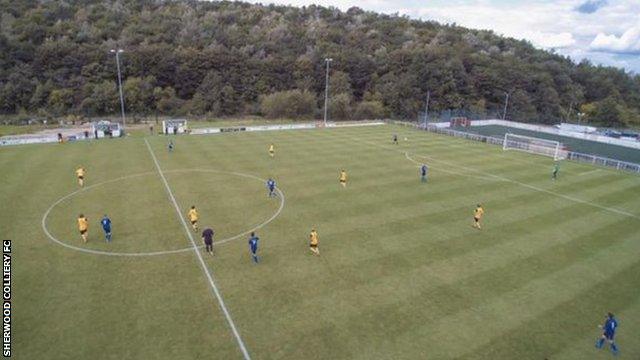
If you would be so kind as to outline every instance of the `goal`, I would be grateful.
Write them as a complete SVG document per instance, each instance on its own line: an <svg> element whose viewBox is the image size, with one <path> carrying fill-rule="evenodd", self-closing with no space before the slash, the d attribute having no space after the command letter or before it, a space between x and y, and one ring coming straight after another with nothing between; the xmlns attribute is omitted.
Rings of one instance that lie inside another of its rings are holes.
<svg viewBox="0 0 640 360"><path fill-rule="evenodd" d="M550 140L507 133L504 135L503 150L517 150L535 154L553 157L556 160L561 160L566 158L566 154L567 152L561 143L557 141Z"/></svg>
<svg viewBox="0 0 640 360"><path fill-rule="evenodd" d="M170 119L162 121L162 129L164 134L180 134L188 132L187 120L183 119Z"/></svg>

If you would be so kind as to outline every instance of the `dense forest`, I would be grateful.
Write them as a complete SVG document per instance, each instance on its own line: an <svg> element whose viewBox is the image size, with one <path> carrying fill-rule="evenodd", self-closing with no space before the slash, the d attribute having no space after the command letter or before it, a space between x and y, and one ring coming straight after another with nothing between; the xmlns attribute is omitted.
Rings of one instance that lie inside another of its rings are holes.
<svg viewBox="0 0 640 360"><path fill-rule="evenodd" d="M391 118L416 119L424 109L428 91L430 95L430 109L433 113L454 110L480 117L502 113L507 92L509 96L508 119L546 123L580 120L607 126L640 126L640 77L616 68L595 66L585 61L578 64L563 56L534 48L529 42L498 36L490 31L471 30L457 26L414 20L403 16L383 15L352 8L345 12L319 6L297 7L256 5L240 2L146 0L94 1L0 0L0 112L6 118L94 117L116 115L120 107L115 56L110 49L124 49L120 56L126 112L140 116L198 116L213 117L258 115L267 117L316 118L322 116L325 84L325 58L332 58L330 84L330 117L334 119Z"/></svg>

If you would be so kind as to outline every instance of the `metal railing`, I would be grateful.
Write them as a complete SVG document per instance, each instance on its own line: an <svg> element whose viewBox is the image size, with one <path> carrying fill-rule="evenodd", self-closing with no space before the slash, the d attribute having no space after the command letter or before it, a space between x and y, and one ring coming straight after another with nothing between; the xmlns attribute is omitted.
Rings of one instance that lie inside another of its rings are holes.
<svg viewBox="0 0 640 360"><path fill-rule="evenodd" d="M461 131L438 127L427 124L426 128L423 124L400 121L389 120L388 122L393 124L411 127L435 133L487 143L502 146L505 139L495 137L469 133ZM609 158L575 152L571 151L567 151L566 159L577 162L590 164L609 168L613 168L617 170L626 171L640 174L640 164L632 163Z"/></svg>

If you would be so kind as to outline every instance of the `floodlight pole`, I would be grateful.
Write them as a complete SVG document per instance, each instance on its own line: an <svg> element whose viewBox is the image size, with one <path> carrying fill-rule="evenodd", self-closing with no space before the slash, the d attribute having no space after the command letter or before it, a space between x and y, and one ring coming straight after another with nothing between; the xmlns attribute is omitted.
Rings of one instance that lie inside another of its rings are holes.
<svg viewBox="0 0 640 360"><path fill-rule="evenodd" d="M111 49L110 51L111 53L115 53L116 57L117 71L118 78L119 92L121 109L122 123L124 129L126 121L125 117L125 113L124 102L122 86L121 77L121 71L120 67L119 54L123 52L123 50L121 49Z"/></svg>
<svg viewBox="0 0 640 360"><path fill-rule="evenodd" d="M429 105L430 99L430 92L428 89L427 96L425 110L424 126L426 130L428 118Z"/></svg>
<svg viewBox="0 0 640 360"><path fill-rule="evenodd" d="M502 119L504 120L506 119L506 115L509 101L510 94L509 92L505 92L506 96L505 104Z"/></svg>
<svg viewBox="0 0 640 360"><path fill-rule="evenodd" d="M329 85L329 73L330 63L334 60L331 58L325 58L326 68L325 90L325 94L324 115L324 126L326 127L327 123L328 111L328 107Z"/></svg>

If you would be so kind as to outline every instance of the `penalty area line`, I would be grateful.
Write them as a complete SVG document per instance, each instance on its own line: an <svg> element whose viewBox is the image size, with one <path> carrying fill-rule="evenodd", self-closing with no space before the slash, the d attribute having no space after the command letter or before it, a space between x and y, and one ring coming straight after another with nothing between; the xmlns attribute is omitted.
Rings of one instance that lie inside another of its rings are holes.
<svg viewBox="0 0 640 360"><path fill-rule="evenodd" d="M464 166L454 165L456 167L469 170L477 173L486 175L490 177L512 183L529 189L548 194L578 203L584 204L610 212L640 220L640 216L623 210L605 206L586 200L563 194L549 190L525 183L509 178ZM416 156L428 159L431 157L423 155L416 155ZM434 159L432 160L447 164L447 162L440 160Z"/></svg>
<svg viewBox="0 0 640 360"><path fill-rule="evenodd" d="M182 214L182 212L169 185L156 157L147 139L144 139L145 143L154 163L171 201L177 213L177 215L192 245L194 252L209 283L214 295L217 300L220 307L223 312L241 351L245 360L251 360L250 356L246 347L225 304L221 294L216 284L212 273L206 265L190 230Z"/></svg>
<svg viewBox="0 0 640 360"><path fill-rule="evenodd" d="M413 154L414 156L423 158L443 164L452 167L473 172L477 174L486 176L494 179L512 183L536 191L548 194L574 202L591 206L602 210L640 220L640 216L623 210L605 206L586 200L563 194L549 190L525 183L509 178L465 166L457 165L450 162L433 158L429 156L417 154ZM416 164L419 162L409 157L408 152L400 149L396 149L392 147L385 146L355 137L350 137L354 140L380 148L393 151L399 152L404 154L406 159ZM469 176L468 174L460 175L465 176Z"/></svg>
<svg viewBox="0 0 640 360"><path fill-rule="evenodd" d="M584 172L578 174L578 176L581 176L593 174L601 171L601 169L595 169L593 170L592 170Z"/></svg>

